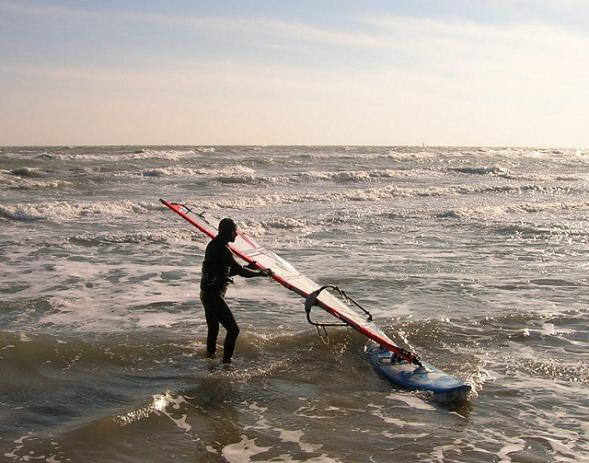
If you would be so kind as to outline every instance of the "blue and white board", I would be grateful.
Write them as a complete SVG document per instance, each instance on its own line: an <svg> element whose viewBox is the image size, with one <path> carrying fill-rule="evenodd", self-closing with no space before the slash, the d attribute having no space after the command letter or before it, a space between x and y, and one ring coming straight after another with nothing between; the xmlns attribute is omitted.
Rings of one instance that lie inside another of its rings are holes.
<svg viewBox="0 0 589 463"><path fill-rule="evenodd" d="M423 362L418 367L392 352L380 346L377 346L367 349L368 357L375 370L388 380L408 389L426 391L439 395L444 394L446 400L452 400L465 399L468 395L471 389L470 385L466 383L462 380L452 376L433 366Z"/></svg>

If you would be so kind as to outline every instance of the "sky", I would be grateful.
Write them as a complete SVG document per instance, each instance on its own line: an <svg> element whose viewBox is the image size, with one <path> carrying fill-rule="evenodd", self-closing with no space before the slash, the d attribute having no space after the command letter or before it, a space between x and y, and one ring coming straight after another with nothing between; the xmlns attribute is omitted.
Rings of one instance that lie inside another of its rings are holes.
<svg viewBox="0 0 589 463"><path fill-rule="evenodd" d="M99 0L0 0L0 146L34 145L405 145L589 147L589 0L256 0Z"/></svg>

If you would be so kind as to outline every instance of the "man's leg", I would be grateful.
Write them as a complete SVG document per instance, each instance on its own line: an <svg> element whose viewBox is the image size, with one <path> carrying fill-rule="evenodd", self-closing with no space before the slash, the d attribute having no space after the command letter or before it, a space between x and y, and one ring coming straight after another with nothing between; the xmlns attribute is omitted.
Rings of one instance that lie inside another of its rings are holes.
<svg viewBox="0 0 589 463"><path fill-rule="evenodd" d="M216 343L218 335L219 329L219 321L216 315L216 308L214 302L215 301L211 301L211 297L201 294L201 301L204 307L206 321L208 329L207 342L207 352L209 357L215 356L216 351Z"/></svg>
<svg viewBox="0 0 589 463"><path fill-rule="evenodd" d="M227 333L224 344L223 363L230 363L234 352L236 340L240 331L231 311L222 297L220 300L216 308L216 314L218 319L221 324L227 331Z"/></svg>

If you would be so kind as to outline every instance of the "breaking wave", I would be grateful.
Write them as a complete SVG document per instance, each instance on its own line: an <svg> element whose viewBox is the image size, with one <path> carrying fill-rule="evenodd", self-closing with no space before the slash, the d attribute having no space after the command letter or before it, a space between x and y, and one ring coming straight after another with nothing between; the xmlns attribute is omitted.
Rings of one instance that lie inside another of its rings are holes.
<svg viewBox="0 0 589 463"><path fill-rule="evenodd" d="M258 180L255 169L239 165L216 169L197 168L181 167L168 167L149 169L142 171L141 175L148 177L201 177L212 178L222 183L256 183Z"/></svg>
<svg viewBox="0 0 589 463"><path fill-rule="evenodd" d="M418 173L400 170L386 169L378 170L338 171L334 172L326 171L310 171L289 176L284 180L294 182L323 181L348 182L369 182L375 179L388 178L395 178L412 176Z"/></svg>
<svg viewBox="0 0 589 463"><path fill-rule="evenodd" d="M63 188L72 186L73 184L68 181L56 179L52 179L42 180L44 174L41 170L33 168L22 168L11 171L0 171L0 185L4 186L11 189L27 189L31 190L35 189L52 188Z"/></svg>
<svg viewBox="0 0 589 463"><path fill-rule="evenodd" d="M457 197L463 195L496 194L504 194L529 192L551 194L564 194L569 193L570 189L555 187L546 187L534 184L522 185L484 185L475 184L471 185L460 185L416 188L392 185L372 188L364 188L342 191L327 191L318 193L274 194L259 196L244 196L227 200L209 201L206 206L214 209L223 208L235 208L260 206L280 204L309 203L378 201L395 198L442 197ZM530 207L534 207L531 203Z"/></svg>
<svg viewBox="0 0 589 463"><path fill-rule="evenodd" d="M436 215L437 218L480 219L489 219L495 217L499 217L513 214L519 216L527 214L536 214L544 212L552 212L560 210L565 211L573 211L582 212L589 211L589 202L571 202L567 203L559 202L536 202L534 203L516 203L504 205L473 207L454 208L443 211Z"/></svg>
<svg viewBox="0 0 589 463"><path fill-rule="evenodd" d="M507 168L499 166L491 166L489 167L462 167L449 169L450 171L464 174L477 175L490 175L502 177L505 177L509 175L509 171Z"/></svg>
<svg viewBox="0 0 589 463"><path fill-rule="evenodd" d="M131 213L144 213L151 210L158 210L161 208L155 203L148 203L126 201L110 202L106 201L100 202L53 202L30 204L21 204L5 206L0 204L0 217L15 221L28 221L45 220L55 222L61 222L82 217L107 216L115 217L127 215Z"/></svg>
<svg viewBox="0 0 589 463"><path fill-rule="evenodd" d="M186 150L170 150L142 149L131 152L120 152L112 153L108 151L100 153L66 153L62 152L48 153L44 153L37 155L37 159L46 159L64 161L85 161L108 162L116 162L120 161L158 159L176 161L193 158L197 158L201 156L205 153L214 152L214 148L198 148Z"/></svg>
<svg viewBox="0 0 589 463"><path fill-rule="evenodd" d="M91 246L115 244L155 244L200 241L195 232L189 229L181 228L169 230L142 230L134 232L124 233L105 233L76 235L68 240L70 243L85 246Z"/></svg>

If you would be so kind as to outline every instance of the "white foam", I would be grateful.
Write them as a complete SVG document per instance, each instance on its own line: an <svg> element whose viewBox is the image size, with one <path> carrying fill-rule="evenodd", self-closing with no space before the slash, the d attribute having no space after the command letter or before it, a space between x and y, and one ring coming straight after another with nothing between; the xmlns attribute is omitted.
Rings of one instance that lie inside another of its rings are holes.
<svg viewBox="0 0 589 463"><path fill-rule="evenodd" d="M236 443L225 446L222 450L222 456L230 463L248 463L252 461L251 457L265 452L271 449L271 447L261 447L256 445L256 439L248 439L246 435L241 435L241 442Z"/></svg>
<svg viewBox="0 0 589 463"><path fill-rule="evenodd" d="M281 429L277 429L279 432L279 436L280 440L284 442L288 442L297 444L302 451L308 453L312 453L319 450L324 446L319 444L315 445L314 444L306 443L301 440L304 435L303 431L295 430L296 431Z"/></svg>
<svg viewBox="0 0 589 463"><path fill-rule="evenodd" d="M546 194L558 194L561 189L557 188L545 189L537 185L487 185L475 184L466 185L410 187L393 185L371 188L358 188L341 191L327 191L316 193L298 193L278 194L232 197L226 200L222 199L208 202L201 202L203 207L214 209L240 209L248 207L261 207L270 205L308 203L336 203L372 201L380 201L393 198L446 197L457 197L465 195L498 194L529 192L534 192ZM523 203L515 206L505 205L496 206L496 213L506 214L513 211L518 212L517 208L528 212L553 208L583 210L589 209L589 202L557 203ZM458 215L477 213L477 208L456 209Z"/></svg>
<svg viewBox="0 0 589 463"><path fill-rule="evenodd" d="M29 432L29 433L20 437L13 441L16 445L14 449L10 452L3 453L5 457L15 461L22 461L22 460L26 461L28 457L24 456L24 458L16 453L22 450L24 446L26 441L36 440L37 439L31 435L33 434Z"/></svg>
<svg viewBox="0 0 589 463"><path fill-rule="evenodd" d="M200 242L200 237L197 236L195 231L188 228L181 228L169 230L164 230L160 229L137 230L133 232L111 233L98 233L79 235L74 236L70 241L78 241L90 243L95 242L117 244L130 243L134 244L145 243L179 243L192 244L195 240Z"/></svg>
<svg viewBox="0 0 589 463"><path fill-rule="evenodd" d="M330 457L326 453L319 456L308 458L303 459L305 460L296 460L290 455L282 454L277 457L274 457L269 461L273 463L343 463L340 459Z"/></svg>
<svg viewBox="0 0 589 463"><path fill-rule="evenodd" d="M407 427L422 427L426 426L426 423L418 422L411 422L407 421L397 418L385 415L384 408L383 406L378 406L373 404L369 404L368 406L370 414L380 419L386 423L394 425L402 428Z"/></svg>
<svg viewBox="0 0 589 463"><path fill-rule="evenodd" d="M314 453L321 449L324 446L320 444L311 444L302 440L305 434L300 430L291 430L280 427L276 427L263 415L268 409L268 407L261 407L255 402L250 404L246 404L248 409L257 415L256 425L250 426L245 426L244 430L252 429L263 430L265 434L274 433L278 433L279 437L279 440L285 443L295 443L304 453ZM327 407L332 410L339 410L337 407Z"/></svg>
<svg viewBox="0 0 589 463"><path fill-rule="evenodd" d="M312 419L333 419L333 416L325 415L308 414L310 413L308 412L313 412L315 411L315 407L311 406L304 406L299 408L293 412L294 415Z"/></svg>
<svg viewBox="0 0 589 463"><path fill-rule="evenodd" d="M560 202L549 202L544 201L533 203L529 202L493 205L470 207L462 207L445 210L436 215L440 218L453 218L465 220L477 219L478 220L499 219L508 217L542 213L562 210L567 211L578 211L580 212L589 210L589 202L582 201ZM532 231L541 231L541 229L534 227L527 227ZM519 226L524 228L524 223ZM561 225L561 229L565 226L566 225ZM551 231L547 227L546 231Z"/></svg>
<svg viewBox="0 0 589 463"><path fill-rule="evenodd" d="M160 159L176 161L189 158L193 158L202 156L201 152L206 152L206 149L188 150L163 150L145 149L130 153L118 153L114 154L109 152L88 154L66 153L60 153L41 154L42 157L65 161L82 161L115 162L133 160Z"/></svg>
<svg viewBox="0 0 589 463"><path fill-rule="evenodd" d="M416 188L402 188L395 186L387 186L379 188L356 189L344 191L334 191L317 193L281 194L234 197L227 200L221 200L209 202L206 206L210 208L233 208L260 207L270 205L285 204L308 203L334 203L350 201L377 201L390 198L401 198L427 196L437 196L456 195L460 194L456 188L446 187Z"/></svg>
<svg viewBox="0 0 589 463"><path fill-rule="evenodd" d="M511 440L508 444L503 446L497 453L497 455L501 462L511 462L512 460L509 454L525 450L526 445L525 440L517 438Z"/></svg>
<svg viewBox="0 0 589 463"><path fill-rule="evenodd" d="M142 175L152 177L182 176L199 177L215 178L225 183L250 183L256 180L255 176L256 172L254 169L240 165L226 167L219 169L194 168L182 167L169 167L155 168L142 171Z"/></svg>
<svg viewBox="0 0 589 463"><path fill-rule="evenodd" d="M261 414L268 410L268 407L261 407L256 403L258 402L254 402L250 404L249 403L248 408L251 410L257 413Z"/></svg>
<svg viewBox="0 0 589 463"><path fill-rule="evenodd" d="M429 404L425 402L421 399L415 395L409 394L405 394L393 393L386 397L390 400L399 401L405 403L409 408L413 408L419 410L436 411L436 408Z"/></svg>
<svg viewBox="0 0 589 463"><path fill-rule="evenodd" d="M418 174L413 171L386 169L376 169L374 170L361 170L353 171L349 170L341 171L310 171L296 174L286 177L283 181L301 181L318 180L348 182L369 182L375 179L388 178L395 178L413 176Z"/></svg>
<svg viewBox="0 0 589 463"><path fill-rule="evenodd" d="M178 291L178 284L184 284L188 287L195 288L193 269L187 269L185 275L177 265L159 265L156 272L150 262L137 263L129 262L121 263L95 262L90 265L86 262L71 260L60 260L52 263L51 271L47 269L47 263L38 261L28 262L24 260L15 265L14 271L27 272L29 286L27 290L29 297L40 297L47 301L52 308L39 316L38 322L39 326L59 326L82 332L108 332L129 330L139 326L150 327L192 325L197 318L192 310L165 310L166 304L171 308L184 304L194 303L195 295L193 291ZM178 279L171 281L163 276L172 272ZM114 275L118 279L114 287L110 280ZM162 310L153 311L153 305L162 306ZM9 273L6 277L9 281L11 277ZM48 278L48 272L53 277Z"/></svg>
<svg viewBox="0 0 589 463"><path fill-rule="evenodd" d="M0 185L4 185L10 188L19 189L32 189L55 188L63 188L73 186L72 182L66 181L65 180L51 179L44 180L36 178L29 178L26 176L15 175L12 173L5 170L0 172ZM32 173L29 177L36 177Z"/></svg>
<svg viewBox="0 0 589 463"><path fill-rule="evenodd" d="M461 449L457 445L453 444L447 444L445 445L437 446L432 449L430 456L433 459L430 461L434 461L439 463L443 463L446 461L444 453L451 451L460 454L462 453Z"/></svg>
<svg viewBox="0 0 589 463"><path fill-rule="evenodd" d="M76 201L72 202L58 201L41 203L19 204L8 206L4 206L0 205L0 216L17 221L23 221L46 220L58 223L83 217L87 218L94 216L98 216L103 219L106 217L118 217L127 215L131 213L143 213L149 210L160 209L160 207L154 203L134 202L127 200L121 201Z"/></svg>
<svg viewBox="0 0 589 463"><path fill-rule="evenodd" d="M299 233L307 232L310 230L308 222L304 220L285 217L275 217L268 219L259 221L257 220L245 219L240 221L239 224L240 229L253 236L261 236L267 233L271 230L274 229L282 231L285 230L295 230Z"/></svg>

